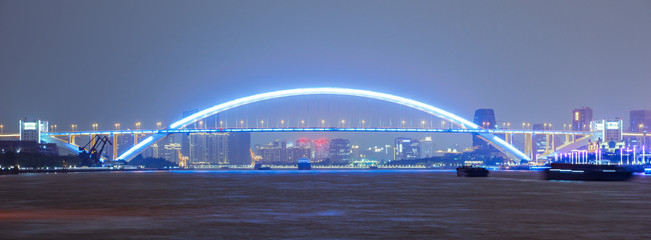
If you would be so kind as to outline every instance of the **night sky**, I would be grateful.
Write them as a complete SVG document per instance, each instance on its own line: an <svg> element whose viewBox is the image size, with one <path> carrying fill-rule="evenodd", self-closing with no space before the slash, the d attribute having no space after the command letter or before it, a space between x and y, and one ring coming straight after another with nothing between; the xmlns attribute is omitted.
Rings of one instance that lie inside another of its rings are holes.
<svg viewBox="0 0 651 240"><path fill-rule="evenodd" d="M76 122L81 130L96 122L105 129L119 121L125 126L141 121L144 128L154 128L156 120L168 123L180 118L183 111L207 107L233 99L267 91L301 87L343 87L373 90L408 97L431 104L469 119L476 108L494 108L499 121L522 122L550 122L557 126L570 122L572 109L584 106L593 107L595 118L623 117L626 123L630 109L651 109L651 1L334 1L0 1L0 123L5 125L5 132L17 132L18 120L23 117L36 117L64 127Z"/></svg>

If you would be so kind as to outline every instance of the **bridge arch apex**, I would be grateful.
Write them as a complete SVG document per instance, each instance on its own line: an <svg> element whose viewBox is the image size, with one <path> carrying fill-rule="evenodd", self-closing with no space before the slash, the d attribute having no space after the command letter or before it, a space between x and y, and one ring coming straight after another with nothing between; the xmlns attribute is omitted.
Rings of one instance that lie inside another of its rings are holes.
<svg viewBox="0 0 651 240"><path fill-rule="evenodd" d="M253 103L272 99L295 96L312 95L336 95L353 96L374 99L394 103L415 109L446 120L468 129L479 129L479 126L470 121L436 107L411 99L389 94L365 90L342 88L335 88L328 87L324 88L301 88L275 91L257 94L233 100L207 108L173 123L169 127L169 129L179 129L205 118L233 108ZM479 133L486 139L497 146L503 152L515 160L531 160L526 155L503 140L490 133ZM144 140L121 155L116 159L121 160L130 160L145 149L147 147L168 135L164 133L157 133Z"/></svg>

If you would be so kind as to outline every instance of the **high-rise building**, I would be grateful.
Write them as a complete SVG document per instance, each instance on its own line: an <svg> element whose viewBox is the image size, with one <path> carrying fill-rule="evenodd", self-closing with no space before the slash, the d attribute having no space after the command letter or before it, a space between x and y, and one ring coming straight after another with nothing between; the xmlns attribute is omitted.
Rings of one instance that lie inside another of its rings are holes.
<svg viewBox="0 0 651 240"><path fill-rule="evenodd" d="M495 114L493 109L477 109L475 112L473 122L479 126L486 129L496 129L496 123ZM480 150L497 150L488 143L482 139L476 134L473 133L473 146L478 148Z"/></svg>
<svg viewBox="0 0 651 240"><path fill-rule="evenodd" d="M330 142L329 153L330 151L329 157L332 162L339 163L348 163L352 160L351 157L351 152L352 154L351 148L350 141L347 139L336 138L338 139L332 139Z"/></svg>
<svg viewBox="0 0 651 240"><path fill-rule="evenodd" d="M192 163L219 164L228 164L228 139L229 133L192 133L189 135L190 139L190 153L189 158Z"/></svg>
<svg viewBox="0 0 651 240"><path fill-rule="evenodd" d="M420 150L420 145L418 140L403 137L395 138L394 156L394 160L409 160L418 159L421 157Z"/></svg>
<svg viewBox="0 0 651 240"><path fill-rule="evenodd" d="M326 139L320 139L314 141L314 158L317 162L322 161L330 157L330 140Z"/></svg>
<svg viewBox="0 0 651 240"><path fill-rule="evenodd" d="M638 150L646 152L651 151L651 135L651 130L651 114L651 110L634 110L630 112L630 131L637 133L647 133L647 137L639 136L641 137L631 136L627 138L630 147L637 146Z"/></svg>
<svg viewBox="0 0 651 240"><path fill-rule="evenodd" d="M308 146L304 146L298 145L293 147L292 144L287 144L286 140L281 141L277 140L265 146L261 147L257 149L258 153L262 158L263 163L290 164L296 164L299 159L304 158L309 158L311 155L311 150Z"/></svg>
<svg viewBox="0 0 651 240"><path fill-rule="evenodd" d="M383 147L381 146L376 146L363 149L360 149L360 157L363 159L375 160L379 162L383 162L390 161L394 159L393 152L393 148L389 145L387 145Z"/></svg>
<svg viewBox="0 0 651 240"><path fill-rule="evenodd" d="M177 134L180 139L181 154L188 157L191 163L248 165L251 163L250 148L250 133L187 133L185 134ZM218 115L213 115L200 120L183 128L186 129L217 129L223 127L219 119ZM183 118L187 117L198 112L198 108L192 110L183 112ZM167 149L174 149L174 146L167 146ZM169 156L174 155L170 153Z"/></svg>
<svg viewBox="0 0 651 240"><path fill-rule="evenodd" d="M426 137L426 138L420 141L420 150L421 158L429 158L434 156L434 144L431 137Z"/></svg>
<svg viewBox="0 0 651 240"><path fill-rule="evenodd" d="M180 135L182 135L182 138L181 143L182 149L181 151L184 156L190 156L190 139L189 134L185 133ZM185 118L199 111L198 109L192 109L194 110L185 111L182 113L182 117ZM185 127L183 128L188 129L195 129L196 127L196 122Z"/></svg>
<svg viewBox="0 0 651 240"><path fill-rule="evenodd" d="M298 162L297 161L300 159L305 159L305 158L309 159L311 155L311 151L313 151L308 147L304 147L294 146L289 148L288 149L288 159L289 163L293 164Z"/></svg>
<svg viewBox="0 0 651 240"><path fill-rule="evenodd" d="M634 110L630 111L630 131L633 132L639 133L644 131L649 132L649 129L651 129L651 110Z"/></svg>
<svg viewBox="0 0 651 240"><path fill-rule="evenodd" d="M207 140L207 145L208 157L210 164L229 164L228 155L228 133L210 133Z"/></svg>
<svg viewBox="0 0 651 240"><path fill-rule="evenodd" d="M625 146L623 139L623 123L622 119L605 119L599 120L591 121L591 130L600 132L599 135L600 135L601 147L607 149L612 152L616 149L621 148Z"/></svg>
<svg viewBox="0 0 651 240"><path fill-rule="evenodd" d="M593 119L593 112L591 108L587 107L585 107L578 109L574 109L572 113L572 130L577 131L589 131L590 127L590 123Z"/></svg>
<svg viewBox="0 0 651 240"><path fill-rule="evenodd" d="M250 132L236 132L238 133L230 132L227 137L228 159L229 164L236 165L251 165L251 158L250 153L251 149L250 142Z"/></svg>
<svg viewBox="0 0 651 240"><path fill-rule="evenodd" d="M353 161L359 160L361 159L360 154L360 149L359 145L351 145L351 157Z"/></svg>
<svg viewBox="0 0 651 240"><path fill-rule="evenodd" d="M190 143L189 152L189 159L192 164L208 164L209 160L207 148L208 143L207 142L208 137L209 133L198 132L200 133L189 133L189 145Z"/></svg>
<svg viewBox="0 0 651 240"><path fill-rule="evenodd" d="M301 139L296 140L296 142L295 146L304 147L310 147L312 146L314 141L305 138L301 138Z"/></svg>
<svg viewBox="0 0 651 240"><path fill-rule="evenodd" d="M134 138L132 135L124 134L122 134L117 136L117 143L113 143L116 144L117 144L118 156L122 154L134 146L133 142Z"/></svg>
<svg viewBox="0 0 651 240"><path fill-rule="evenodd" d="M251 162L250 149L250 133L238 132L240 133L213 133L197 132L186 135L181 135L184 139L188 139L189 161L194 164L222 164L245 165L249 165Z"/></svg>
<svg viewBox="0 0 651 240"><path fill-rule="evenodd" d="M180 134L172 134L159 141L157 144L159 145L158 152L158 157L163 158L171 162L179 163L180 160L178 155L181 149L180 137L185 136Z"/></svg>
<svg viewBox="0 0 651 240"><path fill-rule="evenodd" d="M41 142L41 132L48 132L48 122L39 120L28 120L27 118L23 118L23 119L19 121L19 125L20 141L34 141L38 144L42 143Z"/></svg>
<svg viewBox="0 0 651 240"><path fill-rule="evenodd" d="M296 140L295 146L305 148L309 148L310 150L310 154L308 158L311 159L315 159L315 148L316 146L315 141L304 138L303 138Z"/></svg>

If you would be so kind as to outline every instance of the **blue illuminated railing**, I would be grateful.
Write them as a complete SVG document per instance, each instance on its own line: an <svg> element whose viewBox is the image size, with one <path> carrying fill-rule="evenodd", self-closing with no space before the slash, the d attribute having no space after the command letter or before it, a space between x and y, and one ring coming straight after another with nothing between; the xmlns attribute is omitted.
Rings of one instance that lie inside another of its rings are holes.
<svg viewBox="0 0 651 240"><path fill-rule="evenodd" d="M202 133L235 132L425 132L434 133L438 132L443 133L481 133L504 134L540 134L573 135L592 135L597 132L579 131L564 131L516 130L494 129L470 129L416 128L334 128L330 127L324 128L306 127L304 128L232 128L210 129L174 129L152 130L122 130L100 131L87 131L65 132L52 132L42 133L43 135L50 136L83 135L115 135L148 134L153 134L160 133L164 134L183 133Z"/></svg>

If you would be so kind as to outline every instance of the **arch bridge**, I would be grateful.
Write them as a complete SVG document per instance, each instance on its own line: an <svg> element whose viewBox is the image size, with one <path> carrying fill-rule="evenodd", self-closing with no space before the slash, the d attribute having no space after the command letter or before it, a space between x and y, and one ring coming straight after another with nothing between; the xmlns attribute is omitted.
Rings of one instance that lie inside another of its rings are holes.
<svg viewBox="0 0 651 240"><path fill-rule="evenodd" d="M525 147L526 154L511 145L513 134L523 134L530 141L535 134L543 134L549 136L561 135L572 136L573 141L576 135L591 137L593 132L516 130L504 129L485 129L472 122L452 113L422 102L394 95L372 91L341 88L301 88L263 93L236 99L210 107L174 122L165 129L151 130L134 130L55 132L43 133L45 141L54 142L65 148L79 150L75 146L62 140L57 137L68 136L70 140L73 136L88 135L115 135L132 134L136 136L140 134L151 134L150 136L139 142L115 159L118 160L131 160L148 147L167 136L176 133L209 132L317 132L321 131L338 132L431 132L454 133L474 133L495 147L512 160L519 162L519 160L531 160L533 156L530 148ZM375 128L362 126L354 127L283 127L271 128L262 126L254 128L243 127L210 129L185 129L187 126L214 115L232 109L258 102L274 99L306 95L331 95L352 96L378 100L397 104L420 111L435 117L441 118L450 123L450 128L427 128L423 127L415 128ZM559 150L553 146L548 154ZM504 134L505 139L500 138L494 134Z"/></svg>

